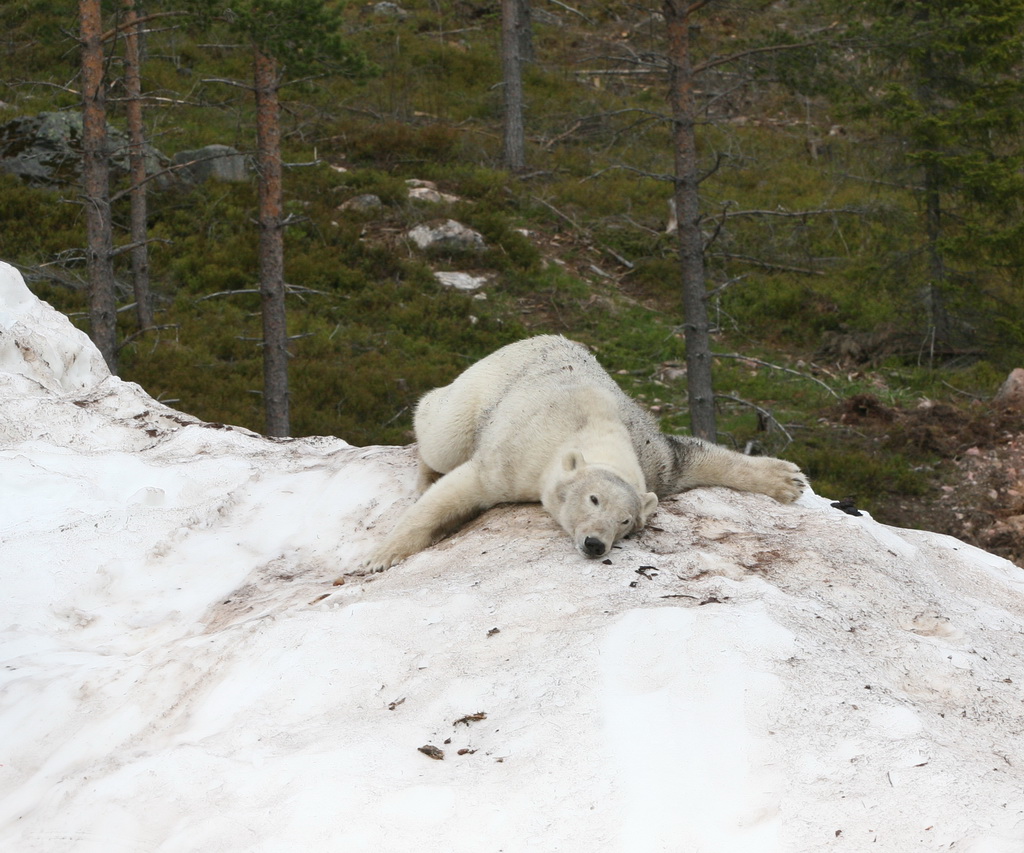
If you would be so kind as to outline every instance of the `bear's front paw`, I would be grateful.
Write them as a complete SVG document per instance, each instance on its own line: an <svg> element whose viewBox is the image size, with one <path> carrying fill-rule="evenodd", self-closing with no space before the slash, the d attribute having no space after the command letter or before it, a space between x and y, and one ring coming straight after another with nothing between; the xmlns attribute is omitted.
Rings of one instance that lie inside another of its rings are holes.
<svg viewBox="0 0 1024 853"><path fill-rule="evenodd" d="M797 465L788 461L774 458L763 458L764 493L783 503L789 503L798 499L808 486L806 478Z"/></svg>
<svg viewBox="0 0 1024 853"><path fill-rule="evenodd" d="M403 559L409 555L402 553L397 553L393 549L386 547L379 547L372 552L360 562L359 567L361 573L368 574L378 573L384 571Z"/></svg>

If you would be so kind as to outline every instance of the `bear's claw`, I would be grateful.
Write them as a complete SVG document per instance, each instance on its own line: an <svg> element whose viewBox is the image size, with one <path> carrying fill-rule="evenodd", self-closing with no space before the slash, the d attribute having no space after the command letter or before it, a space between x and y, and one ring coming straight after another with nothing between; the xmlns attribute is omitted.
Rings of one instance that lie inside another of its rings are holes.
<svg viewBox="0 0 1024 853"><path fill-rule="evenodd" d="M784 460L768 457L756 457L761 468L760 488L752 489L761 491L778 501L784 503L790 503L798 499L803 492L808 488L806 477L794 463Z"/></svg>
<svg viewBox="0 0 1024 853"><path fill-rule="evenodd" d="M399 555L392 553L386 549L379 548L359 562L359 569L366 574L371 574L383 572L404 558L405 555Z"/></svg>

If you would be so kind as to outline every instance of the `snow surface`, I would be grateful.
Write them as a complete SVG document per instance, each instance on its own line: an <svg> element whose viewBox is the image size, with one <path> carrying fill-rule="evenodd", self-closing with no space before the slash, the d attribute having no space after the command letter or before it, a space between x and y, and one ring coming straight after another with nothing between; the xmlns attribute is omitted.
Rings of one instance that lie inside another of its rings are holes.
<svg viewBox="0 0 1024 853"><path fill-rule="evenodd" d="M944 535L897 529L841 513L813 494L793 506L721 489L698 490L664 502L648 529L601 561L585 561L538 506L494 509L456 535L379 576L359 577L354 567L412 497L415 463L408 448L353 447L335 438L276 440L180 414L110 374L86 336L28 291L14 268L0 267L0 598L0 851L353 851L536 851L718 853L954 850L958 853L1021 853L1024 846L1024 571ZM445 751L441 761L418 751L428 743Z"/></svg>

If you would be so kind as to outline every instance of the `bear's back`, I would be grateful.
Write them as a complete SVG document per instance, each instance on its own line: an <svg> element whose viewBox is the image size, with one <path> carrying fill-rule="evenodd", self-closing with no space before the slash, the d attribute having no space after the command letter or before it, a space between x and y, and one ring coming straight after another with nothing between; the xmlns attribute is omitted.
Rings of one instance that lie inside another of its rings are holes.
<svg viewBox="0 0 1024 853"><path fill-rule="evenodd" d="M540 335L507 345L466 369L450 385L430 391L421 400L416 413L416 433L424 458L438 470L447 471L469 458L481 447L492 449L507 444L532 446L535 442L550 443L585 419L588 396L593 392L593 407L605 409L612 403L631 440L647 481L659 481L667 462L666 441L653 417L627 395L585 346L558 335Z"/></svg>
<svg viewBox="0 0 1024 853"><path fill-rule="evenodd" d="M471 366L448 387L458 394L472 395L474 401L480 409L489 408L523 396L533 399L540 397L557 399L571 389L583 386L596 386L620 394L618 386L584 346L558 335L540 335L505 346Z"/></svg>

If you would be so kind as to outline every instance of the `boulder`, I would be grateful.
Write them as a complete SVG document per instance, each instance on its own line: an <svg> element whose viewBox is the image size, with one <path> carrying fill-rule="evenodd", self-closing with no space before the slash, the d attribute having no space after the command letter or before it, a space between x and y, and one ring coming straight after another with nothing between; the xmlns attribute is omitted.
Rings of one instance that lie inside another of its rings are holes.
<svg viewBox="0 0 1024 853"><path fill-rule="evenodd" d="M178 175L194 183L199 183L212 179L228 182L241 182L248 179L249 171L245 156L233 147L221 144L212 144L199 149L178 152L173 158L173 163L180 167L177 171Z"/></svg>
<svg viewBox="0 0 1024 853"><path fill-rule="evenodd" d="M997 407L1019 411L1024 411L1024 368L1015 368L1000 387L992 401Z"/></svg>
<svg viewBox="0 0 1024 853"><path fill-rule="evenodd" d="M381 208L383 203L379 196L372 194L361 194L347 200L338 207L338 210L346 211L369 212Z"/></svg>
<svg viewBox="0 0 1024 853"><path fill-rule="evenodd" d="M21 116L0 126L0 170L16 175L26 181L38 185L48 185L76 182L79 178L81 169L83 122L81 113L76 111L45 112L32 116ZM107 125L107 150L114 173L126 174L128 170L128 136L122 130ZM156 149L146 145L145 152L147 174L154 174L162 169L168 159Z"/></svg>
<svg viewBox="0 0 1024 853"><path fill-rule="evenodd" d="M473 275L465 272L445 271L438 271L434 273L435 279L441 284L458 290L467 291L474 291L486 284L489 280L487 276L479 275Z"/></svg>
<svg viewBox="0 0 1024 853"><path fill-rule="evenodd" d="M454 220L450 219L440 223L418 225L411 229L407 235L419 248L424 250L433 248L449 250L470 251L477 251L486 248L486 242L481 234Z"/></svg>
<svg viewBox="0 0 1024 853"><path fill-rule="evenodd" d="M374 14L379 16L395 18L399 20L403 20L408 17L409 12L396 3L392 2L379 2L374 4L373 9Z"/></svg>
<svg viewBox="0 0 1024 853"><path fill-rule="evenodd" d="M412 200L435 204L442 203L452 203L462 200L459 196L439 191L433 182L416 179L410 179L405 182L408 187L408 197Z"/></svg>

